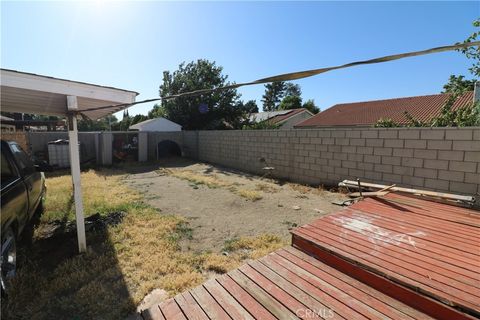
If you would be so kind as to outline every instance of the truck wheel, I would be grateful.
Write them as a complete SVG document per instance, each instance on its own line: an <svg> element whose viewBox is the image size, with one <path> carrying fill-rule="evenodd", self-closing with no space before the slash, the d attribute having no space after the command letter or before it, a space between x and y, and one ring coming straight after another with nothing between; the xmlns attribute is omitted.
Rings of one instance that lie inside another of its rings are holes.
<svg viewBox="0 0 480 320"><path fill-rule="evenodd" d="M2 295L7 294L10 286L10 280L15 276L17 259L16 243L15 234L10 226L5 232L2 237L1 250L0 264L1 284Z"/></svg>

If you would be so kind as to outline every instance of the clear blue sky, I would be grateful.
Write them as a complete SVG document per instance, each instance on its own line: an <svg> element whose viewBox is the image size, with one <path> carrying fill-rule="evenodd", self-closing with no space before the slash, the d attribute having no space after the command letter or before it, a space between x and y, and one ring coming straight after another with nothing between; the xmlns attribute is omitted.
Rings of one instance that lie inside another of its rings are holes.
<svg viewBox="0 0 480 320"><path fill-rule="evenodd" d="M480 15L479 2L282 2L181 2L126 2L116 3L97 1L80 3L52 2L1 2L1 67L128 89L139 92L138 100L157 97L163 70L174 70L182 62L204 58L215 61L222 66L231 81L241 82L281 73L340 64L356 60L450 44L463 40L473 32L472 21ZM322 110L337 103L438 93L451 74L468 74L469 61L458 52L449 52L381 64L341 70L298 81L302 88L304 99L313 98ZM256 99L259 104L264 88L260 86L239 89L244 100ZM153 104L131 107L130 114L147 113Z"/></svg>

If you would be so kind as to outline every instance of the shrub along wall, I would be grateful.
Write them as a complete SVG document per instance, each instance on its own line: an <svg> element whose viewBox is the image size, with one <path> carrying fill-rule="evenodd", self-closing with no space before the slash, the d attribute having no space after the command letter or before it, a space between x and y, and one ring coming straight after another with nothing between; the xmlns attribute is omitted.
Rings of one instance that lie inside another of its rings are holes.
<svg viewBox="0 0 480 320"><path fill-rule="evenodd" d="M334 185L341 180L359 178L364 181L385 184L389 184L471 195L480 192L480 127L466 128L334 128L317 129L217 131L180 132L182 147L190 157L204 161L259 174L263 174L262 168L266 165L258 159L264 158L269 166L275 167L274 176L304 183ZM154 141L162 140L158 136Z"/></svg>

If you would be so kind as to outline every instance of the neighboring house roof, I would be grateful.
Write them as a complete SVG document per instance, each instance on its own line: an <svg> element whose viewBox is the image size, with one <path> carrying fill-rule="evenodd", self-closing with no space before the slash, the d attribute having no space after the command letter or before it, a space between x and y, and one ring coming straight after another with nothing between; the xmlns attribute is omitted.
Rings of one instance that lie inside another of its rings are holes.
<svg viewBox="0 0 480 320"><path fill-rule="evenodd" d="M162 117L157 117L159 118L150 119L136 124L129 127L129 129L133 130L146 131L180 131L182 127L178 124Z"/></svg>
<svg viewBox="0 0 480 320"><path fill-rule="evenodd" d="M292 110L282 110L280 111L268 111L264 112L254 113L250 115L250 120L255 122L258 123L272 118L276 116L286 114L290 112Z"/></svg>
<svg viewBox="0 0 480 320"><path fill-rule="evenodd" d="M312 116L314 115L311 112L305 108L299 108L297 109L285 110L289 112L281 114L280 114L270 118L270 121L273 123L280 123L287 120L295 115L300 114L298 113L306 112Z"/></svg>
<svg viewBox="0 0 480 320"><path fill-rule="evenodd" d="M339 104L335 105L311 118L306 120L295 126L299 128L306 127L329 126L370 126L374 124L381 118L389 118L400 124L407 124L408 120L405 116L405 110L416 119L422 121L428 121L439 115L441 109L444 105L450 94L437 94L433 95L418 96L381 100L351 103ZM457 99L453 107L454 109L467 104L473 101L473 91L468 91Z"/></svg>
<svg viewBox="0 0 480 320"><path fill-rule="evenodd" d="M310 115L314 115L311 112L304 108L297 108L299 109L295 109L276 111L271 111L256 113L250 115L250 120L255 122L257 123L262 122L266 120L268 120L273 123L278 123L282 122L295 115L305 111L309 113Z"/></svg>

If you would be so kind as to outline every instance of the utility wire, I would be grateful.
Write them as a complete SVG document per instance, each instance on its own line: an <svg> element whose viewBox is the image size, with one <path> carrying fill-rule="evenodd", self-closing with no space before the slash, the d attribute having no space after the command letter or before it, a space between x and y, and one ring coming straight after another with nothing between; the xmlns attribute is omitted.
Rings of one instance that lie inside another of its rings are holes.
<svg viewBox="0 0 480 320"><path fill-rule="evenodd" d="M210 89L203 89L182 93L156 98L144 100L132 103L124 104L120 104L91 108L82 110L82 112L92 111L113 108L122 108L144 103L152 102L162 100L166 100L184 97L188 97L201 95L231 89L235 89L244 86L254 85L280 81L288 81L300 79L339 69L348 68L361 65L381 63L397 60L405 58L455 50L476 46L480 46L480 41L473 41L475 42L456 43L458 44L432 48L424 50L404 53L385 56L367 60L353 62L337 66L314 69L277 75L260 79L254 81L234 84L226 86Z"/></svg>

